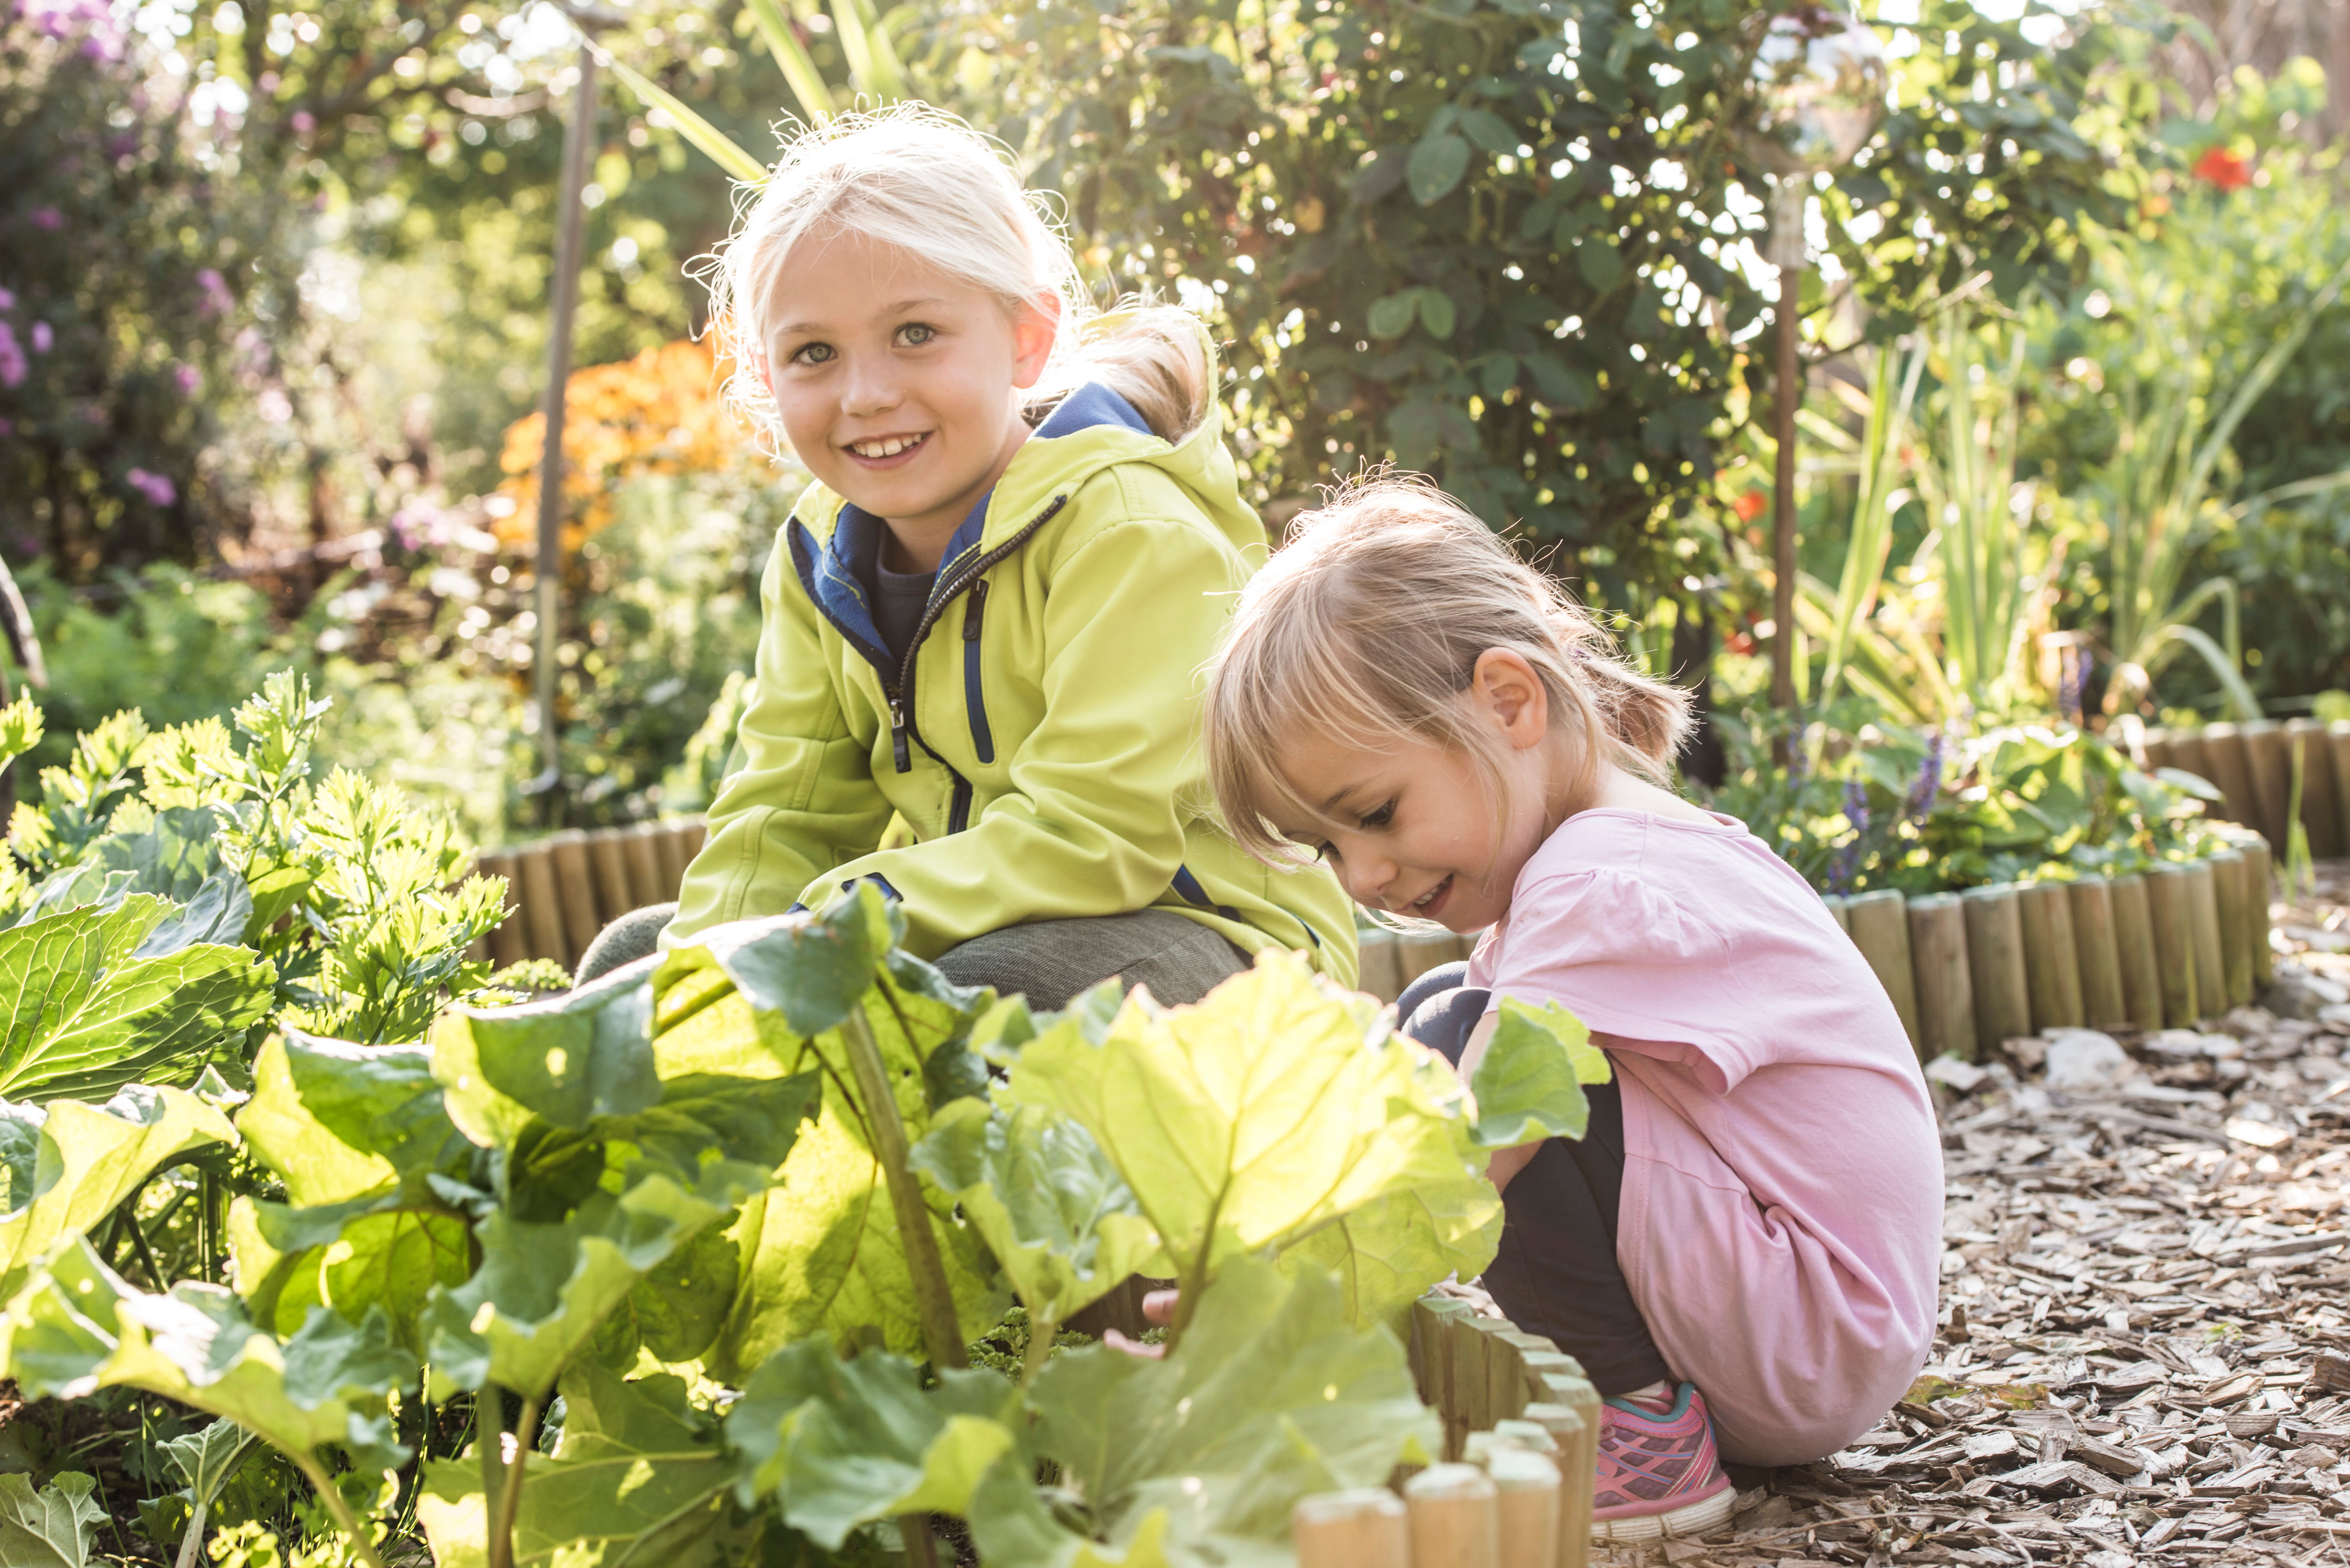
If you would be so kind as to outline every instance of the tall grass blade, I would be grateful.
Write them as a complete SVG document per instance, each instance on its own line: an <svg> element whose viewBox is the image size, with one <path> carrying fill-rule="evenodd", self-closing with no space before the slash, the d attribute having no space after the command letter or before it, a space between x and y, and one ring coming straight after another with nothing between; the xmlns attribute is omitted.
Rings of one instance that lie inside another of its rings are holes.
<svg viewBox="0 0 2350 1568"><path fill-rule="evenodd" d="M748 152L660 86L600 48L594 51L599 62L613 72L643 102L667 115L685 139L740 181L753 185L764 183L769 171Z"/></svg>

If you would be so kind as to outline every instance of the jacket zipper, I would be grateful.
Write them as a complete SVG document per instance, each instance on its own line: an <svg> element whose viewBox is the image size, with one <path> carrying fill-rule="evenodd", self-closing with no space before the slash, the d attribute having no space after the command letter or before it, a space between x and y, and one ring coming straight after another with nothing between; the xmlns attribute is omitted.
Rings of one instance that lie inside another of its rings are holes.
<svg viewBox="0 0 2350 1568"><path fill-rule="evenodd" d="M892 756L897 773L910 772L910 745L921 741L911 716L914 693L914 670L921 644L948 605L996 563L1009 555L1066 506L1067 496L1059 496L1018 532L972 563L942 589L936 591L913 632L896 683L884 685L892 730ZM924 742L924 748L961 781L961 776Z"/></svg>
<svg viewBox="0 0 2350 1568"><path fill-rule="evenodd" d="M982 676L982 623L988 588L988 582L983 578L971 587L963 625L964 665L966 711L977 760L984 765L994 761L992 733L985 712Z"/></svg>

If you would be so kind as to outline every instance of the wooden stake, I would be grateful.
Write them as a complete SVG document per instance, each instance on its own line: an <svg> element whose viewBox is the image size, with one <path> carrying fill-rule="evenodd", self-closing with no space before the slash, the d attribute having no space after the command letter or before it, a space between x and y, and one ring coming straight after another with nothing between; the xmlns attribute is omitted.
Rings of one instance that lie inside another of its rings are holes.
<svg viewBox="0 0 2350 1568"><path fill-rule="evenodd" d="M640 823L622 830L621 848L627 867L632 907L639 908L669 902L677 897L676 886L666 882L657 842L660 829L655 824Z"/></svg>
<svg viewBox="0 0 2350 1568"><path fill-rule="evenodd" d="M636 909L629 888L622 833L609 829L588 833L587 844L599 919L607 925Z"/></svg>
<svg viewBox="0 0 2350 1568"><path fill-rule="evenodd" d="M2244 745L2255 804L2255 815L2246 819L2272 844L2287 844L2291 783L2291 756L2282 723L2264 719L2242 723L2238 730Z"/></svg>
<svg viewBox="0 0 2350 1568"><path fill-rule="evenodd" d="M2334 784L2334 802L2340 830L2340 848L2350 849L2350 721L2335 721L2324 725L2323 742L2329 754L2328 763Z"/></svg>
<svg viewBox="0 0 2350 1568"><path fill-rule="evenodd" d="M2258 803L2243 735L2238 726L2230 722L2206 725L2200 733L2210 771L2202 775L2222 791L2223 800L2216 815L2253 826L2259 826Z"/></svg>
<svg viewBox="0 0 2350 1568"><path fill-rule="evenodd" d="M1587 1561L1589 1527L1596 1475L1596 1435L1587 1430L1583 1417L1566 1405L1546 1401L1527 1406L1523 1418L1537 1424L1551 1437L1558 1450L1554 1457L1561 1475L1558 1568L1580 1568ZM1589 1463L1581 1458L1589 1449Z"/></svg>
<svg viewBox="0 0 2350 1568"><path fill-rule="evenodd" d="M1914 1051L1921 1044L1918 1010L1905 900L1898 891L1880 890L1853 896L1846 904L1849 935L1884 987Z"/></svg>
<svg viewBox="0 0 2350 1568"><path fill-rule="evenodd" d="M1585 1377L1545 1376L1545 1398L1525 1408L1523 1418L1542 1418L1562 1447L1560 1464L1564 1483L1561 1532L1561 1568L1585 1568L1588 1555L1602 1400L1595 1386ZM1572 1432L1535 1412L1564 1407L1575 1417L1577 1425Z"/></svg>
<svg viewBox="0 0 2350 1568"><path fill-rule="evenodd" d="M1907 906L1918 1004L1919 1056L1927 1061L1947 1054L1973 1061L1978 1050L1964 913L1959 898L1950 893L1910 898Z"/></svg>
<svg viewBox="0 0 2350 1568"><path fill-rule="evenodd" d="M2086 872L2068 888L2085 1021L2100 1028L2128 1024L2132 1020L2124 992L2110 887L2104 876Z"/></svg>
<svg viewBox="0 0 2350 1568"><path fill-rule="evenodd" d="M566 934L556 868L544 842L520 847L514 853L528 957L548 959L567 968L575 961Z"/></svg>
<svg viewBox="0 0 2350 1568"><path fill-rule="evenodd" d="M2200 732L2188 731L2169 732L2165 748L2168 757L2168 766L2193 775L2217 787L2219 784L2210 759L2208 743ZM2218 815L2224 815L2224 809L2214 807L2208 809Z"/></svg>
<svg viewBox="0 0 2350 1568"><path fill-rule="evenodd" d="M2334 753L2324 724L2313 719L2295 719L2285 723L2288 760L2296 748L2301 755L2303 773L2301 819L2308 835L2312 856L2317 858L2340 857L2346 843Z"/></svg>
<svg viewBox="0 0 2350 1568"><path fill-rule="evenodd" d="M515 859L510 854L498 853L478 856L475 869L483 876L505 877L504 919L487 934L487 944L492 963L501 969L528 958L523 920L519 918L521 908Z"/></svg>
<svg viewBox="0 0 2350 1568"><path fill-rule="evenodd" d="M1998 884L1968 890L1960 897L1967 929L1978 1045L1985 1054L1997 1050L2004 1040L2031 1033L2029 994L2021 919L2014 884Z"/></svg>
<svg viewBox="0 0 2350 1568"><path fill-rule="evenodd" d="M2167 766L2174 766L2169 732L2159 730L2147 730L2144 734L2142 744L2145 771L2150 774Z"/></svg>
<svg viewBox="0 0 2350 1568"><path fill-rule="evenodd" d="M2216 878L2208 860L2185 864L2181 870L2189 893L2198 1001L2210 1018L2223 1013L2229 1006L2223 954L2220 943Z"/></svg>
<svg viewBox="0 0 2350 1568"><path fill-rule="evenodd" d="M2079 967L2072 927L2068 889L2061 883L2043 881L2020 886L2018 895L2032 1022L2034 1032L2079 1026L2085 1022Z"/></svg>
<svg viewBox="0 0 2350 1568"><path fill-rule="evenodd" d="M700 853L707 839L706 817L696 815L682 820L679 831L686 866L690 867L691 862Z"/></svg>
<svg viewBox="0 0 2350 1568"><path fill-rule="evenodd" d="M1508 1449L1492 1453L1485 1470L1498 1490L1499 1555L1503 1568L1556 1568L1563 1477L1555 1462L1545 1455L1522 1449Z"/></svg>
<svg viewBox="0 0 2350 1568"><path fill-rule="evenodd" d="M2115 878L2110 885L2115 938L2126 1016L2135 1028L2149 1031L2164 1027L2163 990L2145 877L2135 874Z"/></svg>
<svg viewBox="0 0 2350 1568"><path fill-rule="evenodd" d="M1500 1568L1498 1490L1491 1478L1473 1467L1463 1464L1440 1464L1419 1472L1404 1484L1414 1568Z"/></svg>
<svg viewBox="0 0 2350 1568"><path fill-rule="evenodd" d="M1400 989L1429 971L1455 960L1454 935L1449 931L1422 929L1403 931L1397 939L1398 971Z"/></svg>
<svg viewBox="0 0 2350 1568"><path fill-rule="evenodd" d="M1293 1541L1299 1568L1411 1568L1410 1536L1405 1502L1383 1488L1362 1488L1309 1495L1297 1501L1292 1511Z"/></svg>
<svg viewBox="0 0 2350 1568"><path fill-rule="evenodd" d="M2207 863L2212 870L2216 907L2216 934L2220 953L2225 1002L2229 1007L2247 1005L2252 997L2250 866L2241 850L2228 849L2210 857Z"/></svg>
<svg viewBox="0 0 2350 1568"><path fill-rule="evenodd" d="M659 824L660 831L654 841L663 882L668 890L663 901L677 898L690 857L686 852L680 824L672 819Z"/></svg>
<svg viewBox="0 0 2350 1568"><path fill-rule="evenodd" d="M1385 1002L1395 1002L1401 992L1396 938L1392 932L1380 929L1358 929L1358 984L1360 989Z"/></svg>
<svg viewBox="0 0 2350 1568"><path fill-rule="evenodd" d="M592 872L588 856L585 833L576 829L558 832L544 841L555 870L562 921L571 956L567 961L576 962L600 931Z"/></svg>
<svg viewBox="0 0 2350 1568"><path fill-rule="evenodd" d="M1840 929L1849 933L1850 926L1848 908L1849 900L1845 895L1824 895L1823 903Z"/></svg>
<svg viewBox="0 0 2350 1568"><path fill-rule="evenodd" d="M2162 992L2164 1023L2170 1027L2189 1027L2199 1018L2191 904L2184 867L2175 863L2159 863L2149 867L2145 879L2158 977Z"/></svg>
<svg viewBox="0 0 2350 1568"><path fill-rule="evenodd" d="M2255 989L2265 989L2273 978L2273 950L2271 944L2271 905L2275 890L2271 846L2265 842L2254 840L2241 846L2248 860L2251 906L2247 912L2252 924L2252 968Z"/></svg>

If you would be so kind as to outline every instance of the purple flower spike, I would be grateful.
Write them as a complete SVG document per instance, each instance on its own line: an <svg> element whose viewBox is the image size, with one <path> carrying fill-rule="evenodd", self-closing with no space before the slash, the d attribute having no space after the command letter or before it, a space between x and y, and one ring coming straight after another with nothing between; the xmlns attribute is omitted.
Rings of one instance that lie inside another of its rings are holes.
<svg viewBox="0 0 2350 1568"><path fill-rule="evenodd" d="M64 215L57 207L47 206L32 210L28 214L29 221L36 227L45 231L55 232L62 230L65 225Z"/></svg>
<svg viewBox="0 0 2350 1568"><path fill-rule="evenodd" d="M29 335L31 346L35 353L46 355L54 348L55 336L52 328L47 321L36 321L31 326Z"/></svg>
<svg viewBox="0 0 2350 1568"><path fill-rule="evenodd" d="M5 322L0 322L0 388L13 389L24 383L28 372L28 361L10 326Z"/></svg>
<svg viewBox="0 0 2350 1568"><path fill-rule="evenodd" d="M175 366L172 374L174 382L182 396L193 396L202 385L202 376L195 367L182 363Z"/></svg>
<svg viewBox="0 0 2350 1568"><path fill-rule="evenodd" d="M172 505L176 499L176 488L168 477L134 467L126 475L126 482L151 504L159 508Z"/></svg>

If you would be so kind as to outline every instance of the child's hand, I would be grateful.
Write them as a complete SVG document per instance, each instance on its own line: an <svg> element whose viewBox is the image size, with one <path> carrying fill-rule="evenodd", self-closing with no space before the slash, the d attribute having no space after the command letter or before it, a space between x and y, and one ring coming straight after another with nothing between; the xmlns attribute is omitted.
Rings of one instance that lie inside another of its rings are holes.
<svg viewBox="0 0 2350 1568"><path fill-rule="evenodd" d="M1162 1326L1170 1324L1180 1292L1173 1288L1145 1293L1141 1307L1143 1315L1150 1323ZM1103 1342L1109 1346L1140 1357L1154 1359L1163 1358L1167 1347L1162 1344L1147 1344L1131 1338L1113 1327L1106 1331Z"/></svg>

